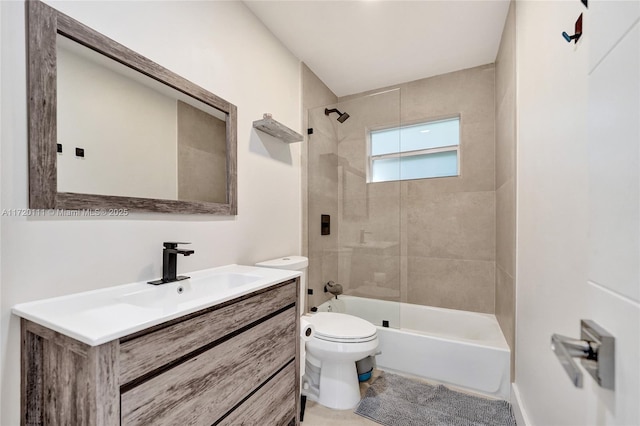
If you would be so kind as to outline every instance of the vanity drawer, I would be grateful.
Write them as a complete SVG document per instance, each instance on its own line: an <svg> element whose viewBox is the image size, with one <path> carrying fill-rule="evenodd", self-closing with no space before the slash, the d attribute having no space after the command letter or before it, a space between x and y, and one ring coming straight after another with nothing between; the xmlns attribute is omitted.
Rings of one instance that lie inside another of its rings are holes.
<svg viewBox="0 0 640 426"><path fill-rule="evenodd" d="M288 425L296 417L296 364L292 361L268 382L259 389L238 407L226 417L216 424L216 426L264 425L275 426Z"/></svg>
<svg viewBox="0 0 640 426"><path fill-rule="evenodd" d="M240 402L256 388L296 356L296 308L292 307L260 323L254 327L199 354L121 394L121 425L175 425L180 424L211 425ZM296 406L292 400L290 407Z"/></svg>
<svg viewBox="0 0 640 426"><path fill-rule="evenodd" d="M124 385L229 334L234 332L272 313L295 303L297 299L298 278L277 287L237 301L217 306L211 310L190 315L188 319L159 326L144 334L124 337L120 342L120 384Z"/></svg>

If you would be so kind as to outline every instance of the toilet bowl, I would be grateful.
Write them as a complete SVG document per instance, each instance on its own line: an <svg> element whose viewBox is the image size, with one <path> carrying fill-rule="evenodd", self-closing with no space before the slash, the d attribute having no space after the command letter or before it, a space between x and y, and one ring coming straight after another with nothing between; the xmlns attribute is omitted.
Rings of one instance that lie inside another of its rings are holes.
<svg viewBox="0 0 640 426"><path fill-rule="evenodd" d="M314 336L306 344L306 373L303 379L305 389L304 393L311 399L326 407L341 410L354 408L360 401L360 390L356 366L355 362L376 353L378 347L377 328L367 321L357 317L345 314L328 312L320 312L311 316L307 319L315 328Z"/></svg>
<svg viewBox="0 0 640 426"><path fill-rule="evenodd" d="M302 382L302 394L324 406L334 409L353 409L361 399L356 366L355 362L376 353L378 348L377 328L366 320L346 314L329 312L320 312L312 315L305 315L305 319L313 325L315 331L311 339L306 342L301 341L300 373ZM302 273L300 281L300 314L304 313L306 290L306 271L308 264L308 258L300 256L290 256L258 263L256 266L298 271Z"/></svg>

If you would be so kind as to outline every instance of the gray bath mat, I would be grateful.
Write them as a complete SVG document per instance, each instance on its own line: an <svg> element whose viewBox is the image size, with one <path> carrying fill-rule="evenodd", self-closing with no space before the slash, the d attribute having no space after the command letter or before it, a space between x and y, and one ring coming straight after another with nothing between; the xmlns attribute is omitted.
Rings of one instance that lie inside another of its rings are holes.
<svg viewBox="0 0 640 426"><path fill-rule="evenodd" d="M369 387L364 397L354 412L385 426L516 426L516 422L511 410L511 406L507 401L486 399L454 391L442 385L434 386L389 373L384 372Z"/></svg>

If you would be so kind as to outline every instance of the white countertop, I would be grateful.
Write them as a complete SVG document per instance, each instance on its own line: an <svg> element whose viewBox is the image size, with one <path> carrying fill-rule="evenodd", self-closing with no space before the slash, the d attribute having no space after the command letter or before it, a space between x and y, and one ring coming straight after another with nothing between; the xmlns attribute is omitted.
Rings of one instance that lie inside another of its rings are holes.
<svg viewBox="0 0 640 426"><path fill-rule="evenodd" d="M189 314L299 276L301 272L237 265L230 265L221 267L181 274L192 277L189 279L157 286L139 282L47 299L18 304L11 309L14 314L56 331L92 346L96 346L125 336L178 317Z"/></svg>

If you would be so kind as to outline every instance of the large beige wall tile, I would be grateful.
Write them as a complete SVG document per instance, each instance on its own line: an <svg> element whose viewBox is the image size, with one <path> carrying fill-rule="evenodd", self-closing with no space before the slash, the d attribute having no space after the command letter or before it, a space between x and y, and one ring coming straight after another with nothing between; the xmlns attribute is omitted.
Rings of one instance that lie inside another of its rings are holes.
<svg viewBox="0 0 640 426"><path fill-rule="evenodd" d="M460 114L467 114L473 120L483 120L485 116L493 117L494 101L494 64L490 64L415 81L400 85L402 89L402 119L405 124L429 117L439 117Z"/></svg>
<svg viewBox="0 0 640 426"><path fill-rule="evenodd" d="M307 280L307 288L312 290L313 294L308 296L307 303L307 310L314 306L317 306L323 303L331 297L331 295L323 291L325 283L331 280L335 281L338 276L338 258L337 253L328 252L327 254L309 258L309 264Z"/></svg>
<svg viewBox="0 0 640 426"><path fill-rule="evenodd" d="M368 226L364 227L365 231L370 232L365 238L368 241L399 242L400 238L400 219L401 207L398 196L392 196L390 197L379 197L369 199L369 217Z"/></svg>
<svg viewBox="0 0 640 426"><path fill-rule="evenodd" d="M498 265L496 268L496 289L495 312L496 317L507 342L511 350L511 381L515 381L515 288L515 281L513 277L507 273Z"/></svg>
<svg viewBox="0 0 640 426"><path fill-rule="evenodd" d="M458 190L466 192L495 190L495 131L493 114L485 118L485 120L476 122L468 121L462 116L461 123L460 168L460 184Z"/></svg>
<svg viewBox="0 0 640 426"><path fill-rule="evenodd" d="M226 157L224 153L221 155L211 153L189 146L180 146L178 150L178 199L183 200L202 201L220 203L225 203L227 198Z"/></svg>
<svg viewBox="0 0 640 426"><path fill-rule="evenodd" d="M515 19L516 1L511 1L500 44L499 51L495 62L496 82L496 105L500 104L506 93L509 88L515 88L515 80L516 76L515 67L515 46L516 42L515 31Z"/></svg>
<svg viewBox="0 0 640 426"><path fill-rule="evenodd" d="M368 198L368 186L366 180L366 176L364 172L355 168L346 166L340 166L338 169L338 174L340 181L341 179L340 197L347 199ZM339 165L341 162L339 158Z"/></svg>
<svg viewBox="0 0 640 426"><path fill-rule="evenodd" d="M495 69L493 64L483 66L461 71L464 75L462 86L458 88L460 99L458 106L461 114L468 122L475 123L482 123L493 122L493 118L495 114Z"/></svg>
<svg viewBox="0 0 640 426"><path fill-rule="evenodd" d="M302 98L302 129L306 129L310 127L310 121L314 121L319 127L321 122L317 119L311 120L312 111L316 111L316 117L318 117L318 112L316 107L337 102L337 96L307 67L305 63L301 64ZM312 161L309 161L309 138L304 131L305 137L301 151L302 187L302 254L309 256L309 201L310 197L309 190L310 183L309 176L309 168L316 164L316 158L312 156ZM318 128L319 135L323 129L323 132L331 141L333 133L335 133L328 123L326 128ZM329 151L334 152L337 148L334 140L334 146Z"/></svg>
<svg viewBox="0 0 640 426"><path fill-rule="evenodd" d="M351 136L340 140L338 147L338 151L340 158L340 164L353 169L366 177L366 169L367 159L365 154L367 150L364 131L360 137L355 137Z"/></svg>
<svg viewBox="0 0 640 426"><path fill-rule="evenodd" d="M510 275L515 277L515 252L516 248L515 223L516 218L515 213L515 191L514 180L510 179L496 191L496 263Z"/></svg>
<svg viewBox="0 0 640 426"><path fill-rule="evenodd" d="M442 259L408 256L407 282L408 292L407 302L417 304L486 313L494 313L495 275L495 263L491 261L477 261Z"/></svg>
<svg viewBox="0 0 640 426"><path fill-rule="evenodd" d="M428 197L410 197L406 199L403 207L407 210L407 255L414 256L433 257L451 259L459 259L493 261L495 254L495 195L493 191L486 192L433 194Z"/></svg>
<svg viewBox="0 0 640 426"><path fill-rule="evenodd" d="M516 98L515 15L516 1L511 1L496 62L496 257L496 315L501 328L512 351L511 366L511 380L515 380L515 282L516 218L516 199L515 188L516 166Z"/></svg>
<svg viewBox="0 0 640 426"><path fill-rule="evenodd" d="M341 102L338 106L339 111L350 113L350 118L341 124L334 120L330 120L336 123L336 127L338 142L338 152L341 158L341 164L345 164L365 173L367 164L367 135L369 131L381 128L400 126L400 90L396 89L379 94L354 99L348 102Z"/></svg>
<svg viewBox="0 0 640 426"><path fill-rule="evenodd" d="M322 255L326 250L337 249L339 239L338 207L336 198L330 194L326 195L315 194L311 193L311 197L309 205L309 256L314 257ZM321 217L324 213L330 215L331 223L331 231L330 235L321 235Z"/></svg>
<svg viewBox="0 0 640 426"><path fill-rule="evenodd" d="M347 137L362 137L364 129L376 129L382 127L392 127L400 124L401 100L401 90L397 87L389 90L385 90L378 93L351 99L347 101L340 101L338 109L342 112L346 112L350 115L349 119L340 125L339 141Z"/></svg>
<svg viewBox="0 0 640 426"><path fill-rule="evenodd" d="M338 192L338 187L339 177L337 171L337 156L332 153L313 155L314 160L314 164L309 166L309 175L308 190L310 194L317 194L327 196L335 197L337 202Z"/></svg>
<svg viewBox="0 0 640 426"><path fill-rule="evenodd" d="M308 295L307 302L307 310L313 306L317 306L322 303L322 295L319 290L322 277L322 256L309 256L309 264L307 272L307 289L313 289L313 295Z"/></svg>
<svg viewBox="0 0 640 426"><path fill-rule="evenodd" d="M348 293L352 295L387 300L400 301L400 257L396 255L375 254L378 252L367 249L363 250L355 248L351 256L351 269L350 274L351 278L348 287Z"/></svg>
<svg viewBox="0 0 640 426"><path fill-rule="evenodd" d="M511 88L506 93L501 104L497 107L496 124L496 129L495 170L496 168L495 181L496 189L503 185L509 179L515 176L515 142L516 138L515 95L515 88Z"/></svg>
<svg viewBox="0 0 640 426"><path fill-rule="evenodd" d="M395 199L398 204L401 198L401 181L393 181L391 182L384 182L370 183L368 186L368 192L367 196L370 198L378 198L383 197L391 200Z"/></svg>
<svg viewBox="0 0 640 426"><path fill-rule="evenodd" d="M182 101L177 101L178 180L178 200L186 200L225 203L227 198L226 135L225 122Z"/></svg>
<svg viewBox="0 0 640 426"><path fill-rule="evenodd" d="M493 115L484 122L469 122L462 118L461 123L460 168L460 175L456 177L448 177L405 181L401 183L407 190L406 195L410 197L428 197L435 193L493 191L495 187L495 154L494 150L495 136Z"/></svg>
<svg viewBox="0 0 640 426"><path fill-rule="evenodd" d="M303 107L307 109L318 107L337 102L337 97L309 68L306 64L302 63L301 69L302 77L302 85Z"/></svg>
<svg viewBox="0 0 640 426"><path fill-rule="evenodd" d="M322 290L327 282L332 281L337 282L339 275L338 263L339 259L339 253L336 248L326 249L322 257L322 270L321 281L319 284Z"/></svg>

